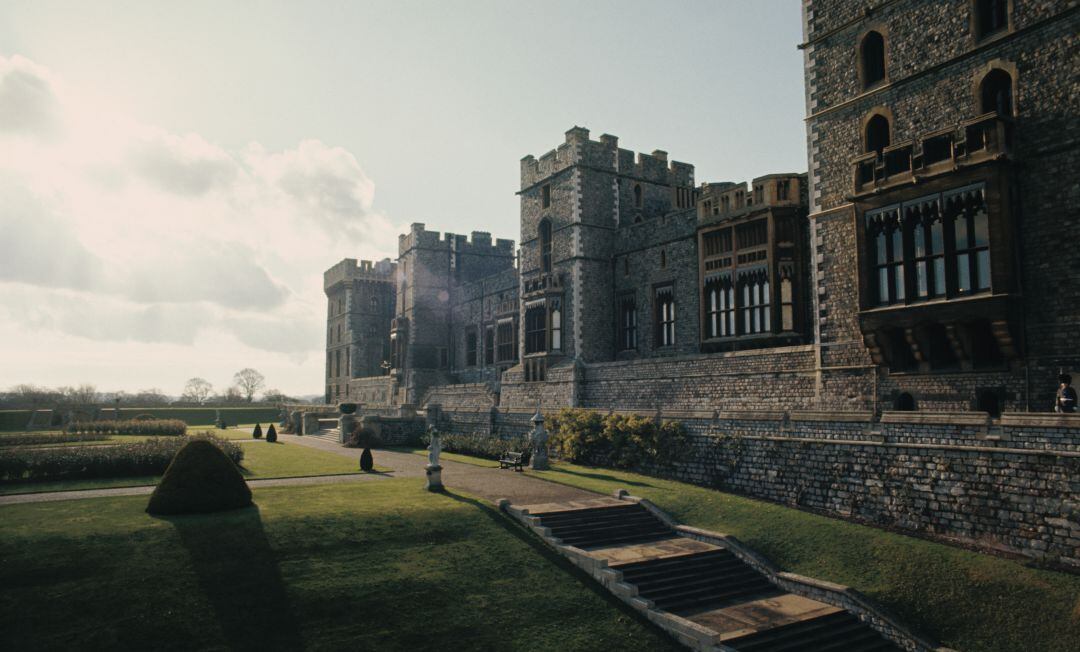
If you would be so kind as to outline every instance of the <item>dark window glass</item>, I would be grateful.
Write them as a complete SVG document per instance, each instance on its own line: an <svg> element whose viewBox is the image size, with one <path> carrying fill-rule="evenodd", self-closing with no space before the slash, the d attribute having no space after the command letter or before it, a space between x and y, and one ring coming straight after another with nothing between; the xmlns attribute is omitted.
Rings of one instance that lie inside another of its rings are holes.
<svg viewBox="0 0 1080 652"><path fill-rule="evenodd" d="M975 4L977 37L981 38L1007 28L1008 0L976 0Z"/></svg>
<svg viewBox="0 0 1080 652"><path fill-rule="evenodd" d="M883 35L875 31L870 31L863 39L861 46L861 53L864 87L869 87L885 78L885 47Z"/></svg>
<svg viewBox="0 0 1080 652"><path fill-rule="evenodd" d="M466 334L466 365L471 367L477 365L477 334L475 331L471 331Z"/></svg>
<svg viewBox="0 0 1080 652"><path fill-rule="evenodd" d="M525 315L525 355L543 352L546 350L546 310L544 306L537 306L526 310Z"/></svg>
<svg viewBox="0 0 1080 652"><path fill-rule="evenodd" d="M544 273L550 273L552 268L552 237L551 222L545 219L541 221L539 228L541 259L541 268Z"/></svg>
<svg viewBox="0 0 1080 652"><path fill-rule="evenodd" d="M1006 71L998 69L994 69L985 76L980 85L981 105L981 113L996 112L999 116L1006 117L1011 116L1013 112L1012 89L1012 78Z"/></svg>
<svg viewBox="0 0 1080 652"><path fill-rule="evenodd" d="M632 350L637 348L637 314L634 297L628 297L622 299L620 303L620 332L619 341L621 350Z"/></svg>
<svg viewBox="0 0 1080 652"><path fill-rule="evenodd" d="M656 346L660 347L671 346L675 344L675 301L672 287L668 286L656 289Z"/></svg>
<svg viewBox="0 0 1080 652"><path fill-rule="evenodd" d="M882 150L890 145L890 127L887 119L881 115L874 115L868 122L866 128L866 152L876 152L880 154Z"/></svg>
<svg viewBox="0 0 1080 652"><path fill-rule="evenodd" d="M484 362L487 366L494 363L495 335L494 327L489 326L485 329L484 344Z"/></svg>

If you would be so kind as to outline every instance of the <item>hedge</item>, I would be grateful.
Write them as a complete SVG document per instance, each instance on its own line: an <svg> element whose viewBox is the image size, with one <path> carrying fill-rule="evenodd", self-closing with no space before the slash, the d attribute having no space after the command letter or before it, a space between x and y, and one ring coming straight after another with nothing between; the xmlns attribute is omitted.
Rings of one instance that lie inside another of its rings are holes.
<svg viewBox="0 0 1080 652"><path fill-rule="evenodd" d="M176 453L189 441L205 439L222 449L237 465L243 458L243 449L234 443L214 437L207 432L198 435L154 439L117 445L81 446L46 448L16 448L0 451L0 484L103 478L159 475L164 473Z"/></svg>
<svg viewBox="0 0 1080 652"><path fill-rule="evenodd" d="M507 452L512 451L525 453L526 463L532 448L529 437L525 435L507 439L502 439L479 433L475 433L463 435L440 433L440 444L443 451L496 460L504 457ZM421 444L426 447L430 444L430 437L426 434L421 437Z"/></svg>
<svg viewBox="0 0 1080 652"><path fill-rule="evenodd" d="M181 436L186 434L187 424L180 420L174 419L161 419L147 420L126 419L122 420L102 420L70 423L63 431L69 434L80 434L84 433L118 435L140 435Z"/></svg>
<svg viewBox="0 0 1080 652"><path fill-rule="evenodd" d="M24 430L30 418L31 414L31 410L0 410L0 431L5 431Z"/></svg>
<svg viewBox="0 0 1080 652"><path fill-rule="evenodd" d="M688 443L685 428L681 422L669 421L659 423L651 417L615 414L604 415L586 410L565 408L551 419L551 440L555 455L561 459L596 466L628 469L678 460L686 449Z"/></svg>
<svg viewBox="0 0 1080 652"><path fill-rule="evenodd" d="M63 433L57 434L35 433L21 433L17 434L8 434L0 435L0 447L48 444L57 444L71 442L100 441L109 439L109 435L102 433Z"/></svg>
<svg viewBox="0 0 1080 652"><path fill-rule="evenodd" d="M240 424L256 423L262 421L276 421L280 419L281 409L271 406L261 407L211 408L133 407L120 409L120 415L122 419L130 419L142 414L148 414L159 419L178 419L189 425L206 425L213 424L215 420L215 413L219 412L228 425L233 426ZM115 412L110 408L103 408L101 416L112 416Z"/></svg>

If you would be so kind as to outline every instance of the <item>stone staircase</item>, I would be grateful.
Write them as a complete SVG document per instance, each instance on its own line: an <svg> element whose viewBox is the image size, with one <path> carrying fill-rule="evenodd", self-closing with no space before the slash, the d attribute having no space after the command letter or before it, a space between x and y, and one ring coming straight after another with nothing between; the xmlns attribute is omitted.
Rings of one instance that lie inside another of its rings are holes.
<svg viewBox="0 0 1080 652"><path fill-rule="evenodd" d="M499 505L614 593L692 649L713 652L873 652L908 650L943 652L947 650L917 637L854 590L780 571L733 538L681 526L650 503L619 493L614 497L561 503L515 506L503 500Z"/></svg>
<svg viewBox="0 0 1080 652"><path fill-rule="evenodd" d="M341 432L339 428L324 428L311 435L305 435L305 436L335 444L341 444Z"/></svg>

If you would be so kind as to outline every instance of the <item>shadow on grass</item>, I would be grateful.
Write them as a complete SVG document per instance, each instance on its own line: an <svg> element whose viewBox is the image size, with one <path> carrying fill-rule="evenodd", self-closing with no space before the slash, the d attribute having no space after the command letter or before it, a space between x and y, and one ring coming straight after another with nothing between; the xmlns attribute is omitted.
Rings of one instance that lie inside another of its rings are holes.
<svg viewBox="0 0 1080 652"><path fill-rule="evenodd" d="M263 527L258 506L254 505L247 508L219 514L159 517L176 527L183 547L187 550L204 596L209 603L231 650L294 650L303 648L303 641L276 559Z"/></svg>
<svg viewBox="0 0 1080 652"><path fill-rule="evenodd" d="M556 466L552 467L552 471L591 479L614 482L627 485L634 486L650 487L655 488L652 484L644 482L633 481L602 473L588 473L570 470Z"/></svg>
<svg viewBox="0 0 1080 652"><path fill-rule="evenodd" d="M467 504L475 508L492 520L496 525L527 545L546 560L573 577L589 591L628 617L632 618L641 625L668 637L668 633L650 621L637 611L608 591L591 576L549 547L517 521L486 502L445 489L439 493L459 502Z"/></svg>

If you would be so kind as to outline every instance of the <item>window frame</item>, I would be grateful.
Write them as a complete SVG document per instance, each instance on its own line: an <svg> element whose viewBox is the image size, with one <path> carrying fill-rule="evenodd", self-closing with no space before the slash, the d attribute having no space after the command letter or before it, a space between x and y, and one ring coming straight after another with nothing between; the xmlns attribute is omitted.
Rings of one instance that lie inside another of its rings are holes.
<svg viewBox="0 0 1080 652"><path fill-rule="evenodd" d="M674 283L667 283L654 286L653 290L654 302L654 344L656 348L670 348L676 345L676 300Z"/></svg>

